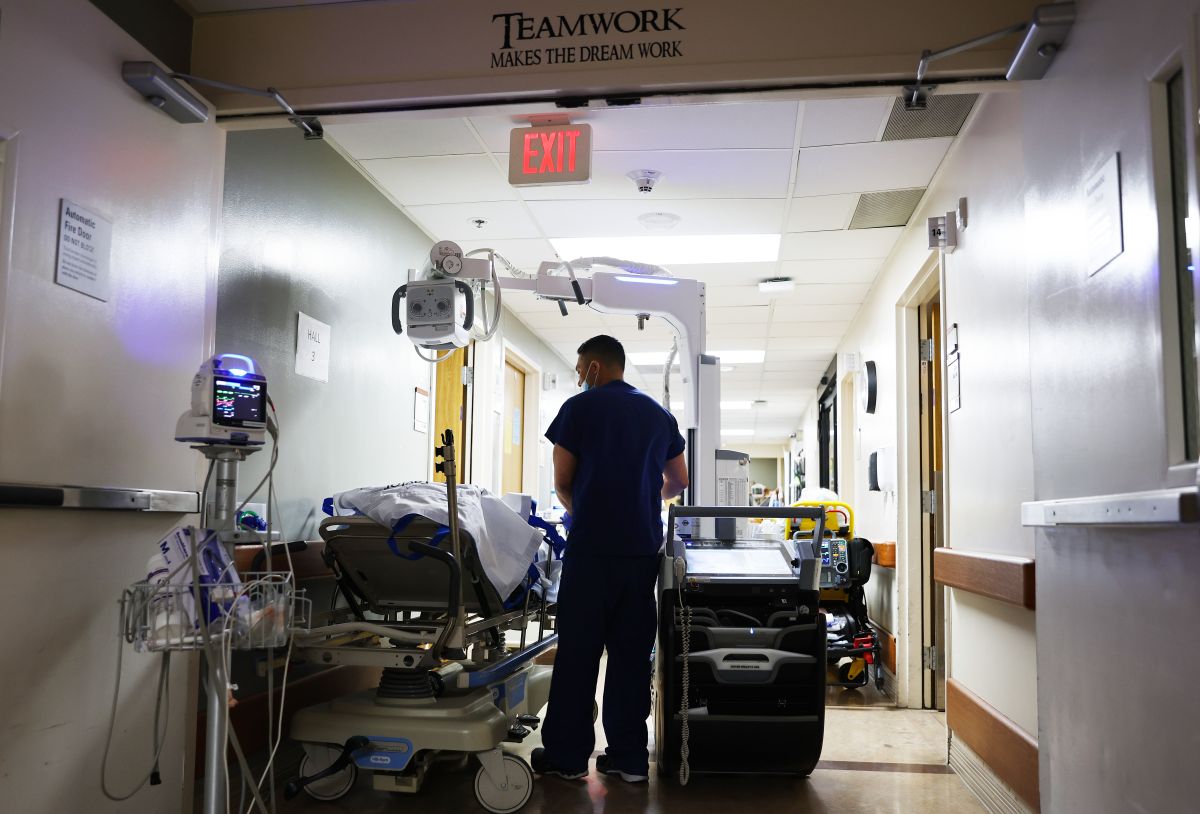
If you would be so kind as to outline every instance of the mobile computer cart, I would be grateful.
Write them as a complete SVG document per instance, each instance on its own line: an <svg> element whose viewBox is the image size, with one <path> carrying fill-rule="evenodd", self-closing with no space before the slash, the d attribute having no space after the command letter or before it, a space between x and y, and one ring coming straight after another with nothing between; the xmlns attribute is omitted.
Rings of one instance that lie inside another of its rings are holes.
<svg viewBox="0 0 1200 814"><path fill-rule="evenodd" d="M739 537L736 529L744 518L811 519L821 539L826 515L821 507L672 507L668 516L668 540L659 583L659 643L656 653L655 715L658 772L678 775L686 783L690 772L811 774L819 759L823 741L826 677L826 626L819 608L820 557L809 540L775 540Z"/></svg>

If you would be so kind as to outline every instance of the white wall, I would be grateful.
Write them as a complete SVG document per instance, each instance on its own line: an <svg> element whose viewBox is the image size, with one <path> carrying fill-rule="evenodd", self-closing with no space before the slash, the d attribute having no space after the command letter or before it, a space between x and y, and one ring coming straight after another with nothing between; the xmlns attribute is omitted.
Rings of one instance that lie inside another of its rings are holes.
<svg viewBox="0 0 1200 814"><path fill-rule="evenodd" d="M1151 108L1152 78L1178 58L1190 84L1190 185L1195 187L1198 2L1157 0L1133 4L1113 0L1082 2L1070 45L1046 82L1030 87L1024 96L1026 194L1023 241L1031 258L1028 290L1036 498L1051 499L1157 489L1175 483L1196 484L1194 468L1171 473L1159 271L1173 264L1171 209L1158 210L1156 195L1168 185L1155 179ZM1088 528L1040 530L1037 536L1039 707L1043 809L1050 811L1128 812L1194 809L1194 759L1200 727L1200 704L1172 700L1180 678L1200 671L1197 648L1175 646L1180 624L1188 631L1200 613L1200 550L1194 525L1161 528ZM1097 273L1089 265L1085 180L1118 151L1120 155L1124 252ZM1168 669L1148 675L1142 653L1172 653ZM1196 198L1193 193L1188 237L1193 253L1197 247ZM1166 625L1146 625L1148 619L1174 620Z"/></svg>
<svg viewBox="0 0 1200 814"><path fill-rule="evenodd" d="M6 191L15 190L15 224L0 261L0 325L4 338L0 392L0 480L198 490L201 472L196 454L173 441L175 421L187 402L190 379L210 348L224 135L214 124L182 126L148 105L119 78L121 61L150 59L146 52L85 0L3 1L0 7L0 129L17 136L8 148ZM145 575L145 563L156 541L184 517L168 515L0 509L0 615L5 619L0 666L0 776L5 810L25 812L166 812L180 808L184 770L186 659L174 660L169 736L162 764L164 782L122 805L105 801L98 786L118 645L117 600L123 587ZM112 297L103 303L53 284L59 200L63 196L112 220ZM119 791L148 770L156 658L127 652L110 778Z"/></svg>
<svg viewBox="0 0 1200 814"><path fill-rule="evenodd" d="M337 492L359 487L426 479L430 460L430 434L413 429L415 388L430 390L431 366L417 356L408 338L393 333L388 312L393 292L430 248L431 240L342 157L324 141L307 141L292 127L229 133L227 148L216 332L218 351L252 355L265 372L280 421L280 454L275 476L278 521L289 539L315 539L323 500ZM301 312L329 325L330 381L322 382L295 374L297 314ZM241 469L243 499L267 470L269 452L251 457Z"/></svg>
<svg viewBox="0 0 1200 814"><path fill-rule="evenodd" d="M858 533L873 540L898 541L896 572L876 569L867 597L874 618L897 635L900 659L920 632L906 615L909 598L919 599L919 584L909 585L908 575L919 574L920 538L911 539L900 525L897 495L866 490L866 458L870 451L889 446L899 449L898 404L901 378L897 369L898 305L929 260L924 231L925 217L953 209L959 197L969 198L970 225L961 237L960 248L946 259L942 302L947 322L958 322L962 359L962 409L946 416L948 442L946 450L947 544L960 549L1033 556L1033 536L1020 526L1020 503L1032 497L1032 442L1029 409L1028 334L1024 259L1011 251L1012 236L1023 228L1020 95L1002 92L983 99L884 268L838 349L876 362L878 381L876 413L869 415L854 409L854 426L839 425L844 451L854 450L851 433L861 431L853 483L840 483L840 493L854 505ZM950 604L952 675L1033 735L1037 733L1034 615L1026 610L1015 613L995 601L974 599ZM815 406L806 418L805 438L815 437ZM908 703L919 704L919 688L914 682ZM902 698L907 684L901 677Z"/></svg>

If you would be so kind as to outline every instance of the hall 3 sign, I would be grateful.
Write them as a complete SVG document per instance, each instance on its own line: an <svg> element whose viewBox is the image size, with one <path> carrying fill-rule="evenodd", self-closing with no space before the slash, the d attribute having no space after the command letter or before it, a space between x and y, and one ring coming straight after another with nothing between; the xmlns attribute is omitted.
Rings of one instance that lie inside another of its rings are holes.
<svg viewBox="0 0 1200 814"><path fill-rule="evenodd" d="M509 183L515 186L584 183L590 181L592 137L591 126L586 124L564 124L513 129L510 134L509 163Z"/></svg>

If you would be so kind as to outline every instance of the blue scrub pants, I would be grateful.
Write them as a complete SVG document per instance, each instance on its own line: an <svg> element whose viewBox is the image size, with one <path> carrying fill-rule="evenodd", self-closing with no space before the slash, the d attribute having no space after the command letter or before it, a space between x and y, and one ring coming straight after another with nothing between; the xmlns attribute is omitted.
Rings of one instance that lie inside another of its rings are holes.
<svg viewBox="0 0 1200 814"><path fill-rule="evenodd" d="M558 597L558 644L542 738L548 764L564 770L586 770L595 745L592 715L601 654L607 648L608 656L602 708L608 755L613 766L629 773L648 774L647 721L651 707L652 652L657 626L655 589L660 557L571 556L569 550L564 562Z"/></svg>

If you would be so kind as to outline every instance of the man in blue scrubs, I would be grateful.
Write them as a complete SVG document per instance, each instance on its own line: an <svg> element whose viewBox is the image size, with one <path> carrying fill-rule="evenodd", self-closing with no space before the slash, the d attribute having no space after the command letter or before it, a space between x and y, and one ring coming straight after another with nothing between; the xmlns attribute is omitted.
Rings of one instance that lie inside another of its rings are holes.
<svg viewBox="0 0 1200 814"><path fill-rule="evenodd" d="M541 748L533 750L533 771L573 779L585 777L594 744L592 713L601 654L608 651L603 702L603 724L609 747L596 759L597 770L634 783L648 779L647 720L650 712L651 656L656 630L655 586L662 540L661 501L678 495L689 485L683 440L674 417L652 398L624 382L625 353L618 339L600 334L579 346L576 369L583 392L566 401L545 435L553 444L554 479L558 499L572 516L558 600L559 639Z"/></svg>

